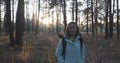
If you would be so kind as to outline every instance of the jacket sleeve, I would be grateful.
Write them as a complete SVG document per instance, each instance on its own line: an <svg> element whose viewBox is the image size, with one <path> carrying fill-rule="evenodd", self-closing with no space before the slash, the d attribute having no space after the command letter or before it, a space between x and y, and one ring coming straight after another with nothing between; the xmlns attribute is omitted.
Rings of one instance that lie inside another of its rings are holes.
<svg viewBox="0 0 120 63"><path fill-rule="evenodd" d="M64 61L63 57L61 53L63 52L62 41L62 39L60 39L60 41L58 43L56 51L57 62L60 63L64 63Z"/></svg>
<svg viewBox="0 0 120 63"><path fill-rule="evenodd" d="M84 42L82 45L83 45L82 48L82 63L85 63L85 58L86 50Z"/></svg>

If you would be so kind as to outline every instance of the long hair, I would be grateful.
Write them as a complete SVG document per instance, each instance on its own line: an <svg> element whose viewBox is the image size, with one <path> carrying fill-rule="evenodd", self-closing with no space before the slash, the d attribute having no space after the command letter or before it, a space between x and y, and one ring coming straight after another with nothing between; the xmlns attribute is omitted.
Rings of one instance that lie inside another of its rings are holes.
<svg viewBox="0 0 120 63"><path fill-rule="evenodd" d="M76 31L75 38L79 33L79 28L75 22L71 22L67 25L66 32L66 36L70 37L70 33L68 29L69 25L71 24L75 24L75 25L77 29L77 33Z"/></svg>

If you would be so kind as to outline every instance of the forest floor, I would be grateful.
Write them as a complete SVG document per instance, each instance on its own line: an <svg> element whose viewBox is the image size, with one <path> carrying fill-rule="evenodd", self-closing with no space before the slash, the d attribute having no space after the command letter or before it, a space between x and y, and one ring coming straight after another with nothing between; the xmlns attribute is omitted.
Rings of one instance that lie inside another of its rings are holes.
<svg viewBox="0 0 120 63"><path fill-rule="evenodd" d="M59 39L60 38L56 35L45 33L41 33L37 35L35 35L31 33L26 33L23 38L24 45L22 47L18 46L16 46L14 50L11 50L9 46L9 40L7 36L1 36L0 39L0 63L56 63L55 54L55 49L57 45L57 43ZM86 56L85 63L120 63L120 40L116 39L117 38L108 39L104 39L104 37L100 37L100 36L93 38L90 36L88 36L83 33L82 36L84 40L86 47Z"/></svg>

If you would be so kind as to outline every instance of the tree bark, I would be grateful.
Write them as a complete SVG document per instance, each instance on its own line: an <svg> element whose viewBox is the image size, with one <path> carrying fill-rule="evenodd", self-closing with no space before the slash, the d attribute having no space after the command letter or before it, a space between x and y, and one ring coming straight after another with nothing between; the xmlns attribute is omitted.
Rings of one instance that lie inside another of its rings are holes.
<svg viewBox="0 0 120 63"><path fill-rule="evenodd" d="M75 20L77 24L78 20L78 4L77 0L76 1L76 20Z"/></svg>
<svg viewBox="0 0 120 63"><path fill-rule="evenodd" d="M73 0L72 5L72 20L74 23L74 6L75 2L74 4L75 1Z"/></svg>
<svg viewBox="0 0 120 63"><path fill-rule="evenodd" d="M66 0L64 0L64 10L63 8L64 12L63 11L64 19L64 26L65 24L64 32L66 30L67 22L66 17L67 19L66 14Z"/></svg>
<svg viewBox="0 0 120 63"><path fill-rule="evenodd" d="M5 15L6 21L6 27L8 31L9 35L10 42L10 46L13 47L15 46L14 38L13 33L13 23L11 21L11 7L10 0L7 0L5 1L6 5L6 17Z"/></svg>
<svg viewBox="0 0 120 63"><path fill-rule="evenodd" d="M88 31L88 10L87 12L87 26L86 30L87 32L87 36L89 34ZM87 10L88 8L88 0L87 1Z"/></svg>
<svg viewBox="0 0 120 63"><path fill-rule="evenodd" d="M119 21L119 3L118 5L119 1L120 0L115 1L117 2L117 37L119 40L120 32L119 28L120 30L119 26L120 28Z"/></svg>
<svg viewBox="0 0 120 63"><path fill-rule="evenodd" d="M112 5L111 2L113 0L109 0L109 22L110 20L109 25L110 34L109 35L111 39L113 36L113 14L111 12Z"/></svg>
<svg viewBox="0 0 120 63"><path fill-rule="evenodd" d="M97 35L98 30L97 32L98 23L98 19L97 21L98 17L98 12L97 8L98 4L97 5L97 0L96 0L96 4L95 11L95 30L96 34L94 35Z"/></svg>
<svg viewBox="0 0 120 63"><path fill-rule="evenodd" d="M105 0L105 4L106 8L105 10L106 14L105 21L106 21L105 28L105 39L109 38L108 37L108 0Z"/></svg>
<svg viewBox="0 0 120 63"><path fill-rule="evenodd" d="M24 24L25 26L24 21L24 0L19 0L18 5L16 19L16 44L18 45L22 45L23 43L22 39L24 28Z"/></svg>
<svg viewBox="0 0 120 63"><path fill-rule="evenodd" d="M0 1L0 36L2 31L1 24L1 0Z"/></svg>
<svg viewBox="0 0 120 63"><path fill-rule="evenodd" d="M92 21L92 37L94 37L94 26L93 15L93 0L91 0L91 11L92 17L91 15Z"/></svg>

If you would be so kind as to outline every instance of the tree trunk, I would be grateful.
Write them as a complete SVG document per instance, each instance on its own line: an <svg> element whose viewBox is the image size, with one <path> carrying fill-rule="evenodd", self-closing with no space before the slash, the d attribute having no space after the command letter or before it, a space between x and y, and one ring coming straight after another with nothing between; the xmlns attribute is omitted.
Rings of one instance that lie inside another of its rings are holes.
<svg viewBox="0 0 120 63"><path fill-rule="evenodd" d="M94 27L93 16L93 0L91 0L91 11L92 17L91 15L92 21L92 37L94 37Z"/></svg>
<svg viewBox="0 0 120 63"><path fill-rule="evenodd" d="M77 24L78 20L78 4L77 0L76 1L76 20L75 20Z"/></svg>
<svg viewBox="0 0 120 63"><path fill-rule="evenodd" d="M87 29L86 27L87 34L88 36L88 10L87 12ZM88 0L87 1L87 10L88 8Z"/></svg>
<svg viewBox="0 0 120 63"><path fill-rule="evenodd" d="M13 47L15 46L13 33L13 23L11 21L11 8L10 10L11 7L10 0L6 0L8 1L5 1L6 5L6 16L5 14L6 22L6 27L8 31L10 40L10 46Z"/></svg>
<svg viewBox="0 0 120 63"><path fill-rule="evenodd" d="M98 15L97 4L97 0L96 0L96 4L95 11L95 31L97 36L97 31L98 33L97 29L98 25L96 24L98 24L97 17L98 19Z"/></svg>
<svg viewBox="0 0 120 63"><path fill-rule="evenodd" d="M0 36L2 31L1 24L1 0L0 1Z"/></svg>
<svg viewBox="0 0 120 63"><path fill-rule="evenodd" d="M102 29L103 29L102 18L100 21L100 30L101 34L103 32Z"/></svg>
<svg viewBox="0 0 120 63"><path fill-rule="evenodd" d="M63 10L64 20L64 26L65 24L64 32L66 30L67 22L66 17L67 19L66 14L66 0L64 0L64 10L63 8L64 12Z"/></svg>
<svg viewBox="0 0 120 63"><path fill-rule="evenodd" d="M14 0L12 0L12 22L14 22ZM14 28L13 29L14 31Z"/></svg>
<svg viewBox="0 0 120 63"><path fill-rule="evenodd" d="M40 3L41 0L39 0L38 9L38 28L37 32L39 33L39 24L40 18L39 20L40 14L40 5L41 1Z"/></svg>
<svg viewBox="0 0 120 63"><path fill-rule="evenodd" d="M108 36L108 0L105 0L106 11L105 9L106 14L105 21L106 21L105 28L105 37L107 40Z"/></svg>
<svg viewBox="0 0 120 63"><path fill-rule="evenodd" d="M57 20L56 25L56 32L59 33L60 32L59 28L60 24L59 26L60 22L59 17L59 9L60 8L56 7L56 18L57 18L56 22Z"/></svg>
<svg viewBox="0 0 120 63"><path fill-rule="evenodd" d="M74 6L75 2L74 4L75 1L73 0L72 5L72 20L74 23Z"/></svg>
<svg viewBox="0 0 120 63"><path fill-rule="evenodd" d="M36 36L39 32L39 22L40 10L40 0L38 0L39 4L38 2L38 14L37 12L38 16L38 20L36 21L36 25L35 34Z"/></svg>
<svg viewBox="0 0 120 63"><path fill-rule="evenodd" d="M18 5L16 19L16 44L18 45L22 45L23 43L22 39L24 28L24 0L19 0Z"/></svg>
<svg viewBox="0 0 120 63"><path fill-rule="evenodd" d="M27 12L29 12L28 8L29 10L28 5L28 0L25 4L25 7L26 11L25 10L26 14L25 19L26 19L25 24L25 31L28 32L29 32L29 26L28 25L30 24L28 20L28 13Z"/></svg>
<svg viewBox="0 0 120 63"><path fill-rule="evenodd" d="M119 28L120 30L119 26L120 28L119 21L119 3L118 5L119 1L120 0L115 1L117 2L117 37L119 40L120 32Z"/></svg>
<svg viewBox="0 0 120 63"><path fill-rule="evenodd" d="M109 21L110 21L109 25L110 35L109 33L110 37L111 39L113 36L113 14L111 12L111 7L112 9L111 2L113 0L109 0Z"/></svg>

